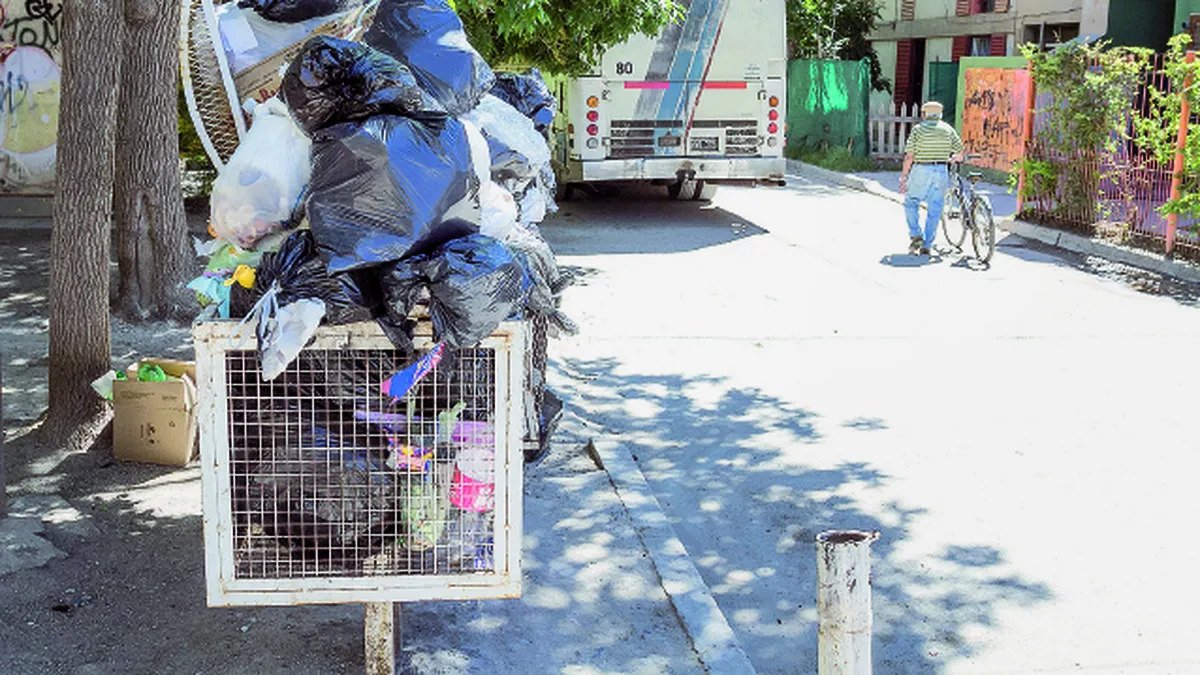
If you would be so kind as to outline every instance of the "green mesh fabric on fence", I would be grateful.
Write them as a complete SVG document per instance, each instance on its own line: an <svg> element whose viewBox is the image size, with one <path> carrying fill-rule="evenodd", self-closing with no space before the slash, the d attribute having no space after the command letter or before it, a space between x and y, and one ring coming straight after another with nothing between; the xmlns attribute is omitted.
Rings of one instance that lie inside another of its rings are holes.
<svg viewBox="0 0 1200 675"><path fill-rule="evenodd" d="M788 63L788 147L800 149L816 149L823 146L848 148L857 156L867 156L870 83L869 65L867 61L795 60Z"/></svg>

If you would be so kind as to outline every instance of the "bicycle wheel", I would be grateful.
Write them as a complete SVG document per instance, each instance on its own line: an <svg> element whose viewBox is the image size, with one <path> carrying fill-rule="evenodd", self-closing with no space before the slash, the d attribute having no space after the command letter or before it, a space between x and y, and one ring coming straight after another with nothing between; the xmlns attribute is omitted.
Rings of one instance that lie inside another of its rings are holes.
<svg viewBox="0 0 1200 675"><path fill-rule="evenodd" d="M972 202L972 210L974 225L972 232L973 246L979 262L988 263L992 257L995 250L996 230L991 205L987 198L976 196Z"/></svg>
<svg viewBox="0 0 1200 675"><path fill-rule="evenodd" d="M961 193L953 188L947 191L941 218L941 225L943 233L948 243L960 251L966 236L967 228L965 220L966 212L963 206Z"/></svg>

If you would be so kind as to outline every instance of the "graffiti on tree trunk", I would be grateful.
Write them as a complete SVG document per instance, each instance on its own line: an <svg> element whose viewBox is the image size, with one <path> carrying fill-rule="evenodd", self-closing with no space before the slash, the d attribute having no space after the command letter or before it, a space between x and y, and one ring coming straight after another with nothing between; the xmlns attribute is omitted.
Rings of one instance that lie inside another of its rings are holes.
<svg viewBox="0 0 1200 675"><path fill-rule="evenodd" d="M962 138L967 152L981 157L970 162L975 165L1009 173L1022 154L1024 114L1028 103L1030 84L1028 71L1021 69L986 68L968 68L965 74L964 105L961 115L962 123Z"/></svg>

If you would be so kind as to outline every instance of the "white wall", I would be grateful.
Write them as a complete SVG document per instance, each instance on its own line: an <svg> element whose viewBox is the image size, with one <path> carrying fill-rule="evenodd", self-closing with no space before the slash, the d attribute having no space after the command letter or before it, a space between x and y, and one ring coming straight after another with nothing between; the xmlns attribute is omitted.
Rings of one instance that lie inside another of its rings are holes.
<svg viewBox="0 0 1200 675"><path fill-rule="evenodd" d="M879 58L883 76L895 84L895 73L897 57L897 43L893 41L874 42L873 45ZM881 107L885 107L892 102L892 95L886 92L878 92L872 91L870 98L871 110L875 110Z"/></svg>
<svg viewBox="0 0 1200 675"><path fill-rule="evenodd" d="M915 19L932 19L948 17L952 17L956 15L956 0L917 0L915 7Z"/></svg>

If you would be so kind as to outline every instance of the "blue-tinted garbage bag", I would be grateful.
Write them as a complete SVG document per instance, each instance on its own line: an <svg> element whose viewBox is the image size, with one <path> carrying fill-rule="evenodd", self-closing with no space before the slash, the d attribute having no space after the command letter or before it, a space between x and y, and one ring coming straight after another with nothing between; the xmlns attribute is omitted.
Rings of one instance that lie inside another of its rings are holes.
<svg viewBox="0 0 1200 675"><path fill-rule="evenodd" d="M366 43L398 59L412 70L421 86L445 106L450 113L457 116L470 111L492 87L495 77L487 63L469 43L461 21L446 0L381 0L374 22L364 37Z"/></svg>
<svg viewBox="0 0 1200 675"><path fill-rule="evenodd" d="M428 289L435 340L446 342L453 349L469 347L490 336L504 319L521 317L534 281L517 256L500 241L479 233L449 242L431 254L414 257L397 263L382 278L383 291L390 315L407 316L424 289Z"/></svg>
<svg viewBox="0 0 1200 675"><path fill-rule="evenodd" d="M435 122L447 116L443 107L421 89L411 71L395 59L366 45L322 35L307 42L287 70L282 81L281 96L302 128L311 135L321 129L338 123L360 121L382 114L393 114Z"/></svg>
<svg viewBox="0 0 1200 675"><path fill-rule="evenodd" d="M280 23L300 23L311 19L334 14L351 8L361 4L361 0L239 0L237 6L244 9L248 8L253 10L265 19Z"/></svg>
<svg viewBox="0 0 1200 675"><path fill-rule="evenodd" d="M490 93L509 104L531 120L539 133L548 138L549 131L558 110L558 102L546 84L538 69L533 68L523 74L511 73L497 73L495 84Z"/></svg>
<svg viewBox="0 0 1200 675"><path fill-rule="evenodd" d="M371 267L434 250L449 240L479 231L478 179L472 167L469 142L463 124L449 117L434 125L409 118L381 115L360 124L350 123L325 128L315 136L312 155L313 170L307 207L310 227L332 274Z"/></svg>

